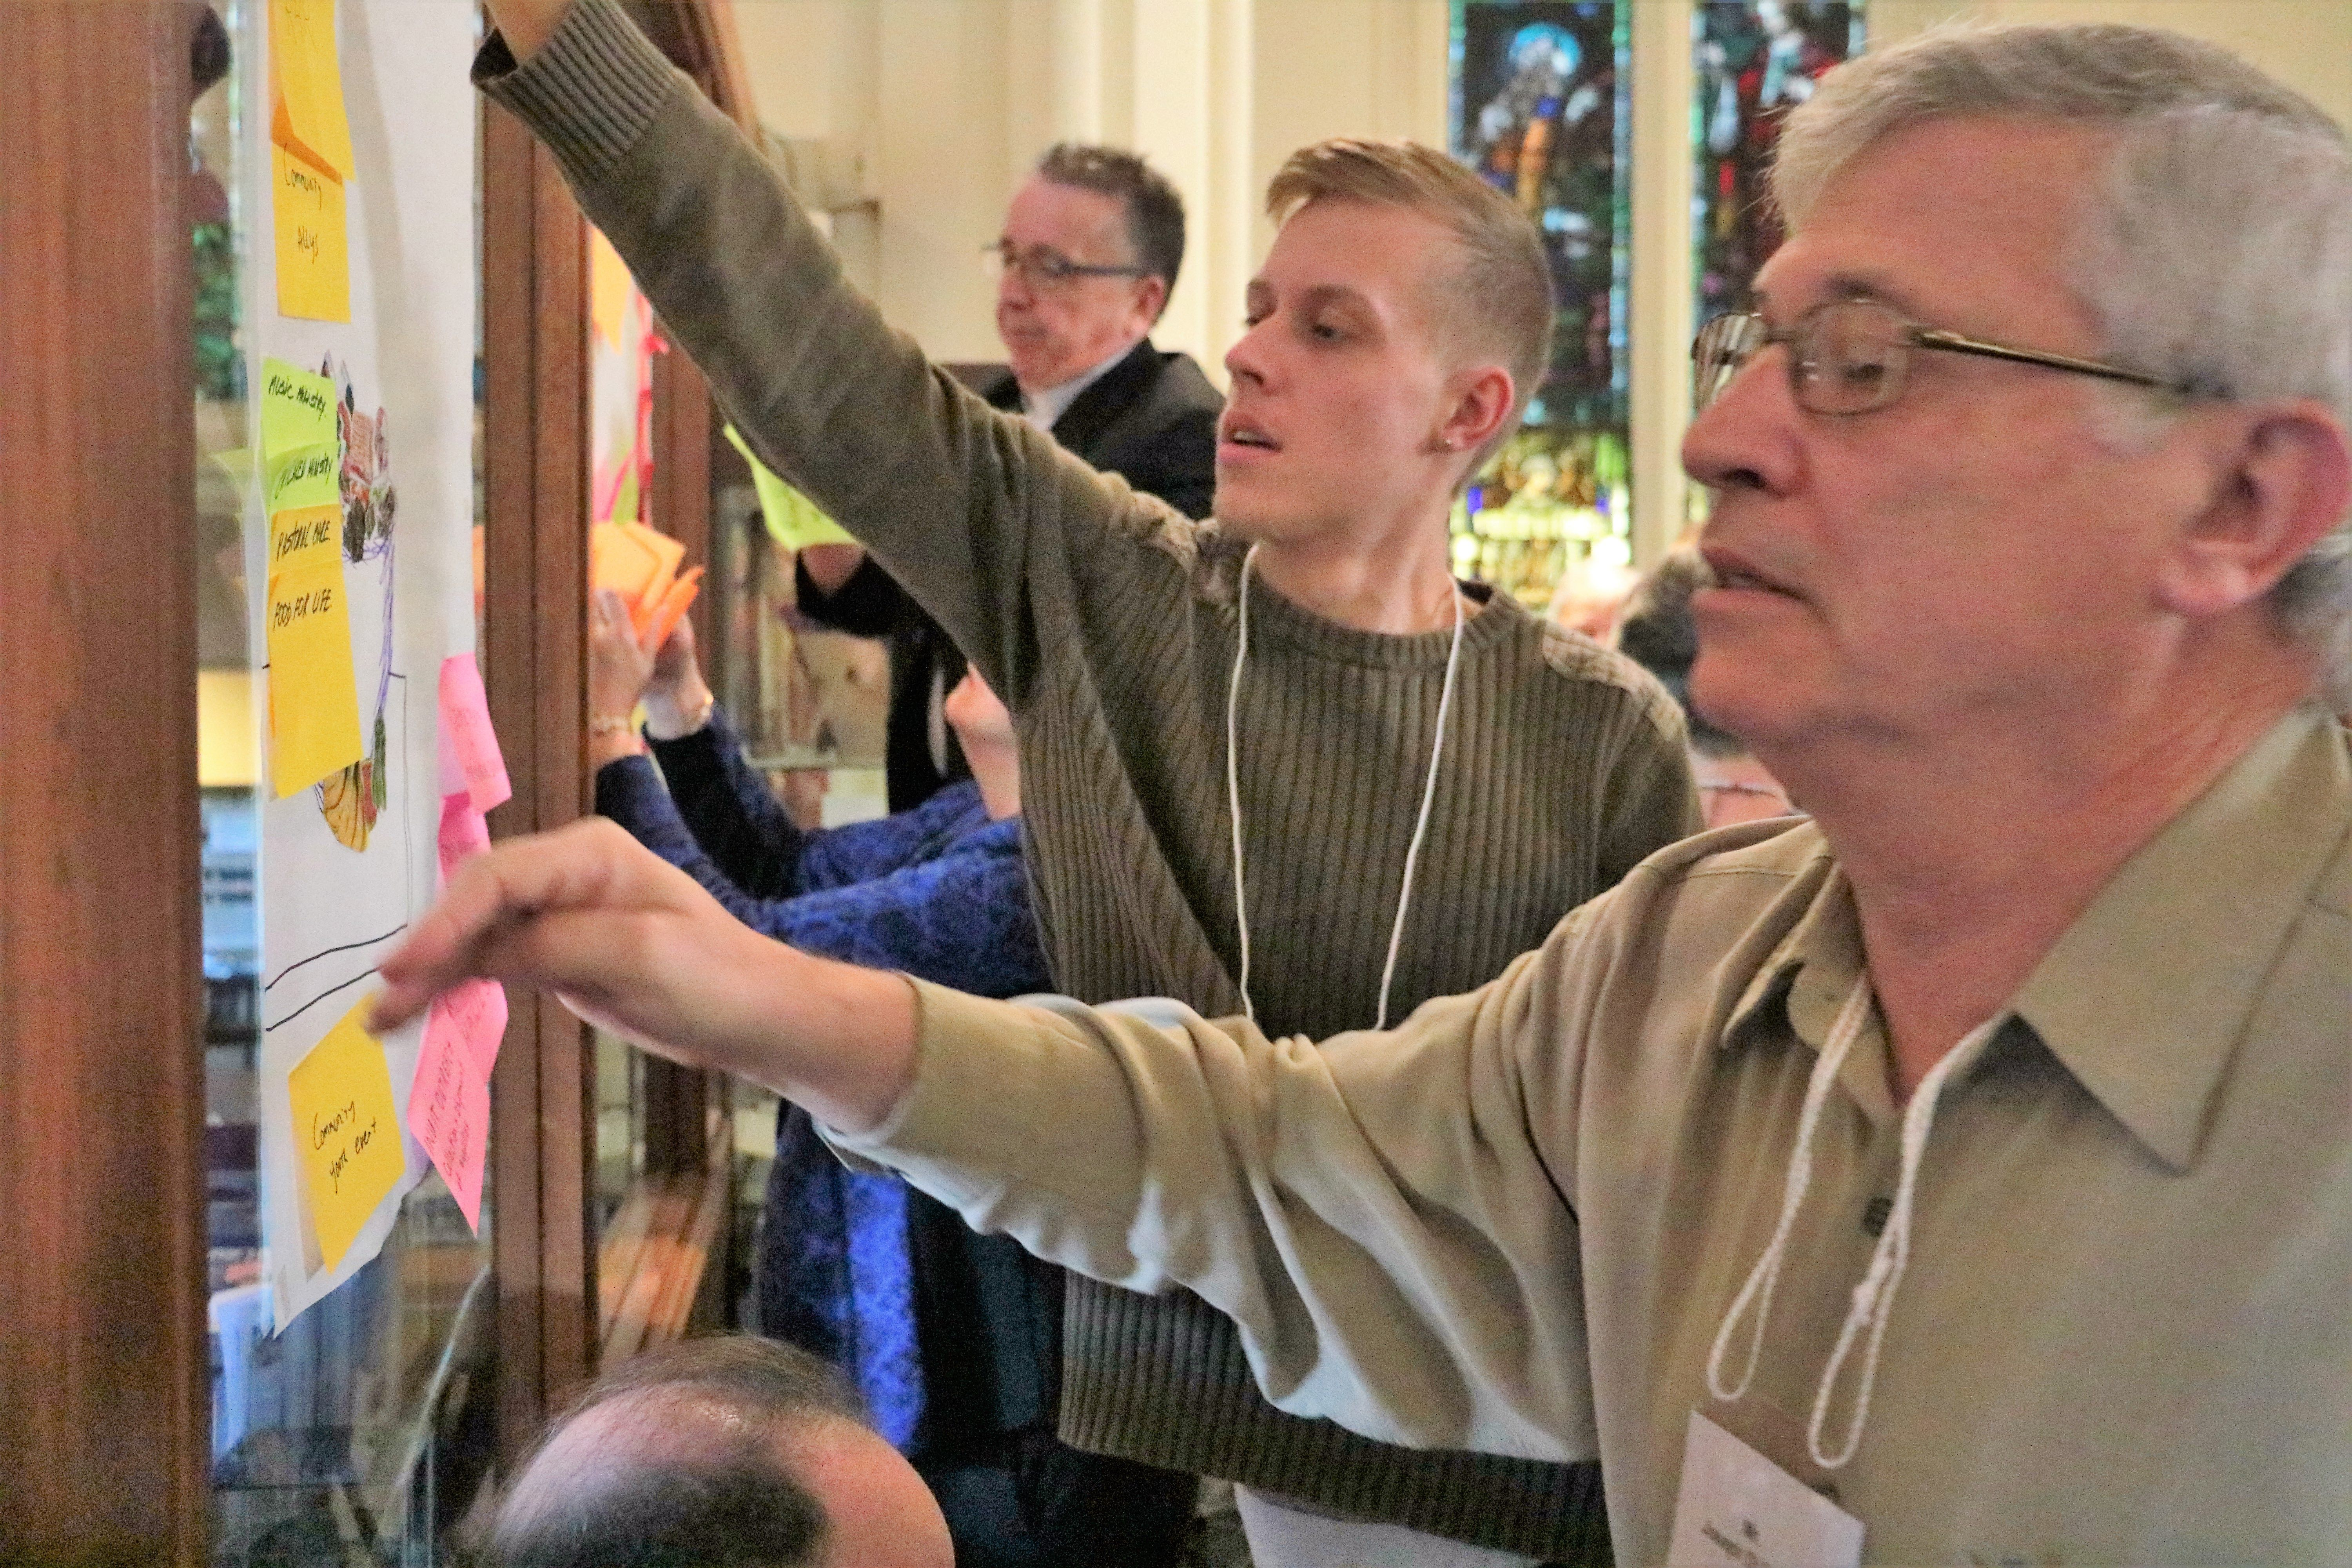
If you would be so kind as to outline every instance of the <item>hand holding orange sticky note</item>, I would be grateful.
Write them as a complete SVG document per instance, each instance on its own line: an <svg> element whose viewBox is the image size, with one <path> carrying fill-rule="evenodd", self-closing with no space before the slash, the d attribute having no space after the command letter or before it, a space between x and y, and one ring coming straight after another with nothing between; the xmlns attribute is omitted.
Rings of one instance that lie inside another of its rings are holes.
<svg viewBox="0 0 2352 1568"><path fill-rule="evenodd" d="M324 1269L336 1268L382 1200L394 1188L405 1172L405 1153L383 1049L360 1023L369 1001L362 1000L293 1068L289 1079L299 1202Z"/></svg>
<svg viewBox="0 0 2352 1568"><path fill-rule="evenodd" d="M591 583L593 589L615 591L629 606L634 628L645 647L659 648L697 598L704 568L695 566L680 576L676 570L684 557L684 545L640 522L598 523L591 530Z"/></svg>

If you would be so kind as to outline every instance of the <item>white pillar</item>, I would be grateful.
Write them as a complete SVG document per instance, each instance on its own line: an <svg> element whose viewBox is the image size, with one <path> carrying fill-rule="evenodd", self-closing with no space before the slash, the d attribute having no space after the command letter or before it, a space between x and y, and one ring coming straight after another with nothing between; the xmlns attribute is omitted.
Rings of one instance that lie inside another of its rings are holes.
<svg viewBox="0 0 2352 1568"><path fill-rule="evenodd" d="M1671 545L1684 529L1687 491L1677 451L1692 414L1688 347L1695 329L1693 278L1695 157L1691 132L1695 81L1692 0L1637 0L1632 14L1632 260L1629 337L1630 456L1633 489L1631 539L1635 566L1646 569Z"/></svg>
<svg viewBox="0 0 2352 1568"><path fill-rule="evenodd" d="M1212 0L1211 58L1213 97L1208 105L1212 178L1188 228L1189 268L1205 287L1206 330L1202 341L1204 367L1220 388L1226 384L1222 357L1240 334L1247 286L1257 264L1255 216L1260 205L1255 134L1255 0Z"/></svg>
<svg viewBox="0 0 2352 1568"><path fill-rule="evenodd" d="M1181 192L1196 227L1212 228L1200 219L1211 212L1215 164L1210 122L1218 85L1213 79L1213 0L1139 0L1132 5L1133 116L1131 145L1167 175ZM1209 357L1210 288L1202 279L1210 268L1186 269L1154 335L1162 347L1181 348L1204 360Z"/></svg>
<svg viewBox="0 0 2352 1568"><path fill-rule="evenodd" d="M1053 122L1055 140L1097 143L1105 142L1105 0L1053 0L1050 46L1053 90Z"/></svg>

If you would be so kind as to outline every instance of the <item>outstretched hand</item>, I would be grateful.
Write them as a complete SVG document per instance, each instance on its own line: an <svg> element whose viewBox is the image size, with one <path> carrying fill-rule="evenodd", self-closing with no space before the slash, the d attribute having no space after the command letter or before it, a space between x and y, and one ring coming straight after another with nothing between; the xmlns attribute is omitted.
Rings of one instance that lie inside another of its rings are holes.
<svg viewBox="0 0 2352 1568"><path fill-rule="evenodd" d="M491 17L518 63L526 59L545 43L559 26L570 0L486 0Z"/></svg>
<svg viewBox="0 0 2352 1568"><path fill-rule="evenodd" d="M823 1121L855 1131L880 1122L913 1078L913 993L898 977L813 959L744 928L688 877L646 850L614 822L594 817L548 834L511 841L461 864L440 901L380 967L386 988L375 1000L369 1026L379 1033L416 1018L438 994L478 975L549 990L583 1019L667 1058L748 1076L805 1105Z"/></svg>

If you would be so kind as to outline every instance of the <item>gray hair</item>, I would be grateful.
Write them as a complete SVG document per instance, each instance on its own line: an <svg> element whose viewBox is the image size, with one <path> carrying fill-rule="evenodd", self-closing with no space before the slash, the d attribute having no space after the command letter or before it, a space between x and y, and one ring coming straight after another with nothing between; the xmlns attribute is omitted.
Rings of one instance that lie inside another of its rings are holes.
<svg viewBox="0 0 2352 1568"><path fill-rule="evenodd" d="M1773 173L1773 196L1792 228L1800 227L1830 181L1853 157L1885 135L1927 119L1978 115L2072 120L2116 132L2116 145L2104 186L2084 215L2070 263L2074 289L2099 323L2107 357L2211 395L2242 400L2306 397L2324 403L2352 428L2352 153L2343 130L2315 104L2221 47L2164 31L2108 24L1948 26L1840 68L1788 119ZM2344 519L2275 584L2269 600L2284 626L2318 650L2334 696L2352 703L2352 518Z"/></svg>

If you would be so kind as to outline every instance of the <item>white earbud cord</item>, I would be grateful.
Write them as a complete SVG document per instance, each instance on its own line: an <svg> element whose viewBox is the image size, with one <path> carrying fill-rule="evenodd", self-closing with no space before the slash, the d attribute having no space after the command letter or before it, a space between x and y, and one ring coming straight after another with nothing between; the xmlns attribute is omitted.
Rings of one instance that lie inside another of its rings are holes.
<svg viewBox="0 0 2352 1568"><path fill-rule="evenodd" d="M1226 764L1239 952L1238 982L1245 1018L1256 1022L1250 985L1252 959L1249 924L1246 912L1245 879L1238 784L1237 702L1248 649L1248 598L1250 579L1257 546L1253 543L1244 555L1240 572L1237 596L1237 650L1230 679L1226 721Z"/></svg>
<svg viewBox="0 0 2352 1568"><path fill-rule="evenodd" d="M1252 958L1242 838L1242 813L1238 787L1238 698L1247 657L1249 586L1257 548L1254 543L1244 556L1237 592L1237 650L1229 686L1226 722L1226 764L1239 951L1239 984L1245 1018L1256 1022L1250 984ZM1405 858L1400 900L1388 946L1376 1007L1375 1029L1386 1028L1392 984L1410 906L1418 859L1430 822L1457 674L1465 625L1461 591L1449 581L1453 615L1452 639L1441 692L1434 741L1419 813Z"/></svg>
<svg viewBox="0 0 2352 1568"><path fill-rule="evenodd" d="M1904 1113L1896 1195L1818 1387L1808 1427L1808 1453L1822 1469L1837 1469L1852 1460L1865 1428L1883 1340L1907 1260L1918 1173L1941 1092L1952 1075L2000 1026L2005 1016L1998 1016L1964 1037L1924 1076ZM1796 1217L1810 1184L1813 1148L1828 1091L1867 1017L1872 993L1866 977L1858 982L1837 1015L1809 1079L1774 1232L1720 1325L1707 1361L1707 1387L1716 1399L1731 1404L1744 1395L1752 1382L1771 1306ZM1866 1330L1868 1335L1852 1412L1843 1445L1832 1453L1822 1443L1833 1392L1849 1353ZM1752 1304L1757 1310L1743 1368L1736 1384L1726 1382L1723 1366L1738 1325Z"/></svg>
<svg viewBox="0 0 2352 1568"><path fill-rule="evenodd" d="M1387 1026L1391 989L1414 884L1418 858L1423 845L1432 813L1455 682L1465 623L1460 588L1448 578L1453 614L1452 637L1436 721L1436 731L1419 813L1404 862L1402 889L1381 977L1374 1030L1383 1030Z"/></svg>

